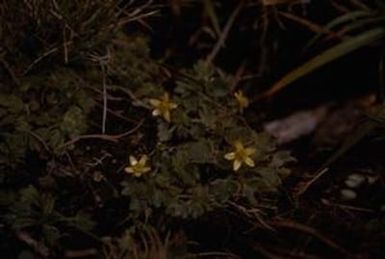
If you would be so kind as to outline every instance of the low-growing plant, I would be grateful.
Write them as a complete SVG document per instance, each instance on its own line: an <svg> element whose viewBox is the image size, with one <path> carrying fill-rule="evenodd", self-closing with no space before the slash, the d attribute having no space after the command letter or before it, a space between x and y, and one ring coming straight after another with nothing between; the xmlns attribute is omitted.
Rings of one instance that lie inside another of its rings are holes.
<svg viewBox="0 0 385 259"><path fill-rule="evenodd" d="M113 257L112 246L97 236L111 236L114 241L127 230L166 219L168 223L182 219L190 220L205 215L210 211L226 209L229 205L236 203L248 208L259 207L268 198L277 193L282 181L290 172L286 165L293 160L289 152L278 150L272 138L247 124L243 115L248 109L249 101L246 92L233 87L231 76L201 60L189 69L171 68L151 59L147 40L143 35L128 34L121 29L99 36L109 28L93 24L99 31L91 32L83 27L98 20L98 13L95 17L75 23L86 31L72 38L80 43L67 54L68 49L57 46L63 41L48 36L53 42L36 51L44 57L30 63L36 70L27 65L31 60L22 56L11 59L11 43L7 42L3 63L8 79L1 83L0 104L0 184L3 190L0 195L1 222L15 233L29 232L29 239L36 239L53 249L62 250L59 240L74 236L72 228L104 244L105 252ZM38 31L35 36L40 37L46 23L59 25L55 12L48 17L38 16L35 26ZM53 59L44 59L48 45L65 54L64 62L58 62L57 56ZM82 7L62 2L62 14L71 15L70 9ZM126 250L119 246L123 254L135 254L135 248ZM148 239L158 238L156 232L148 232ZM16 74L18 60L24 73ZM166 251L159 241L156 249ZM104 229L111 224L114 230L109 232ZM18 41L23 34L11 36ZM36 11L46 6L41 2ZM97 44L84 46L89 41ZM25 1L26 9L31 8ZM59 7L54 5L53 12Z"/></svg>
<svg viewBox="0 0 385 259"><path fill-rule="evenodd" d="M259 133L248 125L240 112L244 108L247 97L239 98L239 93L234 93L230 87L230 78L199 61L192 70L185 71L176 81L174 86L168 90L157 85L142 86L137 89L130 89L136 98L142 101L147 107L149 119L154 126L150 143L142 143L132 151L130 163L126 168L128 176L122 183L123 187L122 194L130 197L130 208L137 214L163 207L171 216L198 217L209 211L219 207L225 207L228 201L243 201L254 205L258 204L258 196L276 190L281 183L281 178L289 173L284 165L293 158L286 152L276 150L273 140L263 133Z"/></svg>

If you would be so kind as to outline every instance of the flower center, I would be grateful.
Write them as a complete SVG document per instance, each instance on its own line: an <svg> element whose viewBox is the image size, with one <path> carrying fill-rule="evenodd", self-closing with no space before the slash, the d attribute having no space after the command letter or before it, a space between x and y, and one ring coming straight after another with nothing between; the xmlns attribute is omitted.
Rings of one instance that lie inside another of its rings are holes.
<svg viewBox="0 0 385 259"><path fill-rule="evenodd" d="M241 161L245 159L248 155L244 149L240 149L242 150L237 150L235 153L235 159L237 160L241 160Z"/></svg>

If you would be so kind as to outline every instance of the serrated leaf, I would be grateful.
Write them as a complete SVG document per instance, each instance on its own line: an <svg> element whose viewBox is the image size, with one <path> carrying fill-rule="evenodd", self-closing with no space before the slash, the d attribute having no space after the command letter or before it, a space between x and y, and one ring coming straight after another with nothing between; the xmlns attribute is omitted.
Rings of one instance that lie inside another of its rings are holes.
<svg viewBox="0 0 385 259"><path fill-rule="evenodd" d="M223 204L229 200L235 192L237 189L237 183L234 181L230 179L218 179L213 181L209 184L211 185L210 190L211 194L214 196L216 201Z"/></svg>
<svg viewBox="0 0 385 259"><path fill-rule="evenodd" d="M157 126L157 136L159 141L162 142L166 142L170 140L172 136L174 128L170 128L167 124L162 121L160 121Z"/></svg>
<svg viewBox="0 0 385 259"><path fill-rule="evenodd" d="M71 106L64 115L60 127L62 130L70 135L79 135L85 131L87 127L86 121L86 117L83 111L83 110L76 106Z"/></svg>

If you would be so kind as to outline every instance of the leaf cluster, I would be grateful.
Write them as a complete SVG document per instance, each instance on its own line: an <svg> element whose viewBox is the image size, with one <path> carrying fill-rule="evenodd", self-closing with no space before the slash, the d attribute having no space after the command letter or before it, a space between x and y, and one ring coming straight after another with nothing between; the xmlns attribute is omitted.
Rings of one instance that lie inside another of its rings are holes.
<svg viewBox="0 0 385 259"><path fill-rule="evenodd" d="M237 103L232 93L230 77L202 62L198 62L192 69L182 72L176 81L173 89L172 100L178 104L178 108L172 113L171 124L161 119L155 119L157 136L151 152L152 173L140 179L134 179L130 178L122 182L123 188L122 194L130 197L130 208L137 215L144 211L148 212L155 208L162 208L172 216L187 218L192 217L198 217L216 208L225 207L228 201L243 201L250 205L258 205L258 196L275 191L281 185L281 178L288 174L288 170L283 166L293 158L286 152L277 151L273 140L266 135L251 128L239 113ZM234 141L240 141L257 149L253 159L257 165L253 168L244 168L239 172L233 172L231 163L223 158L226 153L231 151ZM141 87L139 91L159 92L159 87L158 88L145 90Z"/></svg>

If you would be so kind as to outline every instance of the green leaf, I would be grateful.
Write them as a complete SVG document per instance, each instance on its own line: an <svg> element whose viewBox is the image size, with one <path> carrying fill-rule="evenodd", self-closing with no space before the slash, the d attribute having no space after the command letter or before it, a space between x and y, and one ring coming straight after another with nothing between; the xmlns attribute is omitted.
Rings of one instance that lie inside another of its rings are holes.
<svg viewBox="0 0 385 259"><path fill-rule="evenodd" d="M237 189L237 183L234 181L230 179L216 179L210 183L210 191L213 196L214 196L216 201L222 204L225 204L232 196L236 191Z"/></svg>
<svg viewBox="0 0 385 259"><path fill-rule="evenodd" d="M214 98L218 98L223 97L229 95L231 89L230 88L230 84L221 79L216 79L210 85L206 91L208 94Z"/></svg>
<svg viewBox="0 0 385 259"><path fill-rule="evenodd" d="M65 219L67 223L76 227L80 229L85 231L89 231L93 229L95 225L95 222L91 219L91 215L82 211L79 211L74 217L70 217Z"/></svg>
<svg viewBox="0 0 385 259"><path fill-rule="evenodd" d="M50 147L51 147L55 150L63 145L65 140L64 137L63 133L58 129L53 129L49 134L49 143Z"/></svg>
<svg viewBox="0 0 385 259"><path fill-rule="evenodd" d="M289 151L277 151L277 152L273 154L272 159L270 165L273 168L279 168L287 164L287 163L296 161L297 160L293 157L291 155Z"/></svg>
<svg viewBox="0 0 385 259"><path fill-rule="evenodd" d="M20 191L20 201L25 204L29 206L34 205L39 205L40 197L40 195L36 188L33 186L31 185L26 188L25 188Z"/></svg>
<svg viewBox="0 0 385 259"><path fill-rule="evenodd" d="M159 141L162 142L166 142L170 140L172 136L174 128L170 128L168 124L160 120L157 126L158 126L157 136Z"/></svg>
<svg viewBox="0 0 385 259"><path fill-rule="evenodd" d="M42 230L42 232L44 236L47 243L48 244L51 246L54 246L57 241L61 236L60 231L55 227L51 225L43 225Z"/></svg>
<svg viewBox="0 0 385 259"><path fill-rule="evenodd" d="M262 167L256 169L257 173L259 174L261 178L259 180L259 186L258 191L265 192L276 191L278 186L280 186L282 182L280 177L278 176L277 171L276 169L269 167Z"/></svg>
<svg viewBox="0 0 385 259"><path fill-rule="evenodd" d="M213 77L215 72L213 67L209 64L202 60L199 60L194 66L194 68L193 68L196 75L196 79L200 81L206 85L207 83L211 81L212 77Z"/></svg>
<svg viewBox="0 0 385 259"><path fill-rule="evenodd" d="M16 196L15 192L10 191L0 190L0 206L6 206L10 205L14 202L15 202L17 195Z"/></svg>
<svg viewBox="0 0 385 259"><path fill-rule="evenodd" d="M6 95L0 94L0 106L6 107L9 111L10 112L16 114L21 112L24 108L24 104L22 100L22 99L15 95Z"/></svg>
<svg viewBox="0 0 385 259"><path fill-rule="evenodd" d="M185 149L187 153L188 160L193 163L208 163L212 161L212 144L209 140L201 139L199 141L195 142L191 142L185 145Z"/></svg>
<svg viewBox="0 0 385 259"><path fill-rule="evenodd" d="M69 108L69 109L64 115L63 119L60 126L62 130L72 136L80 135L82 133L87 129L86 118L85 114L84 114L83 110L76 106L73 106Z"/></svg>

